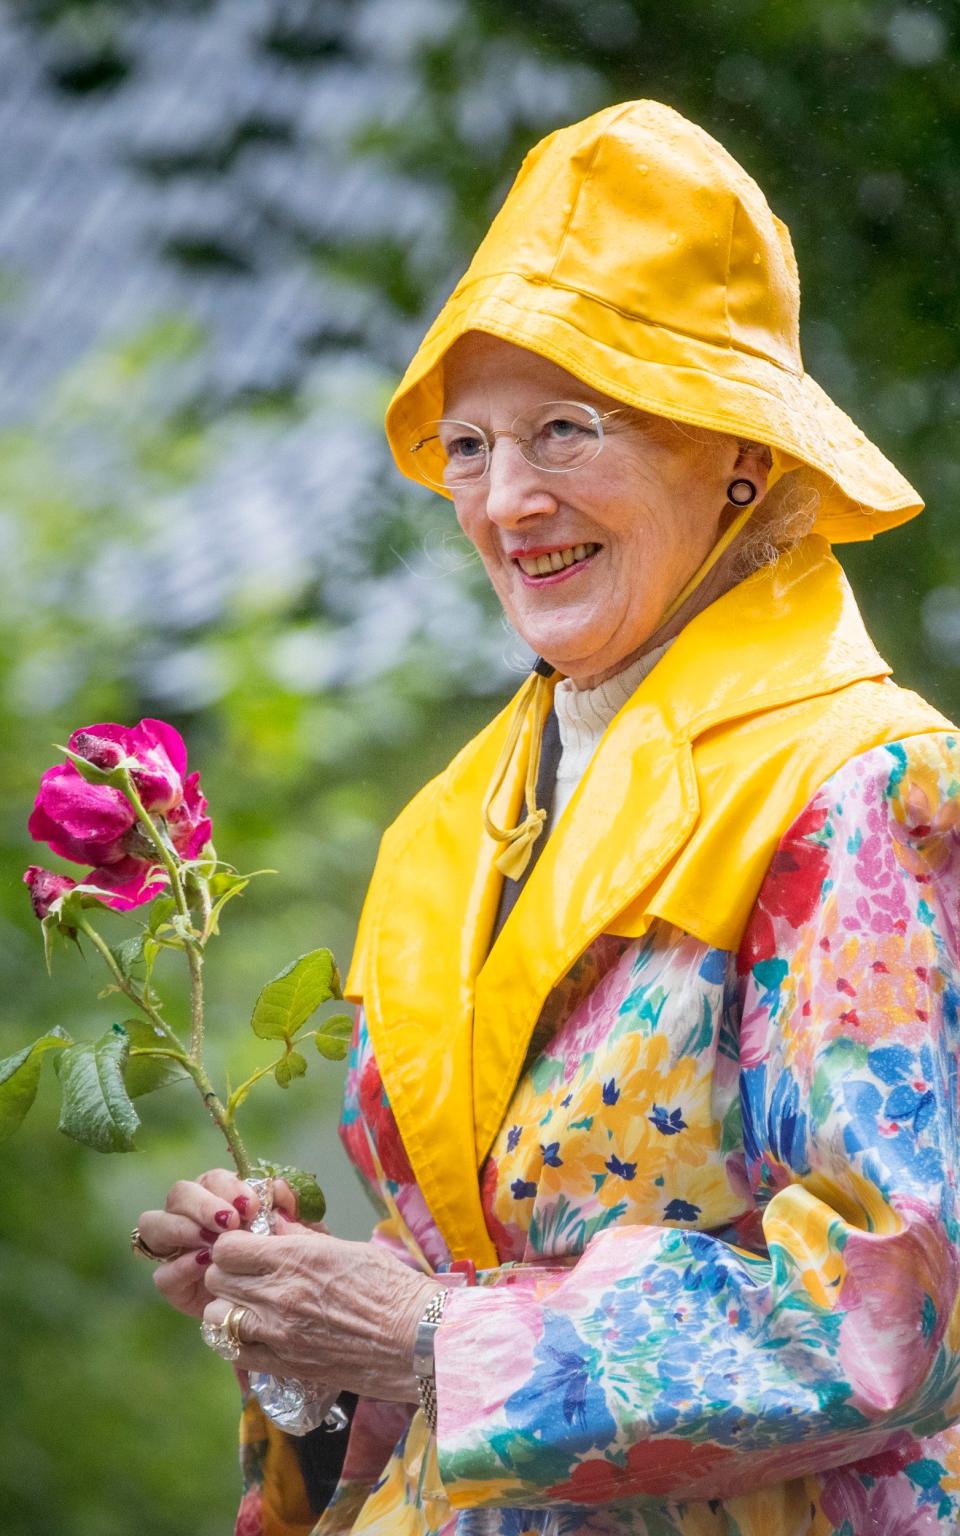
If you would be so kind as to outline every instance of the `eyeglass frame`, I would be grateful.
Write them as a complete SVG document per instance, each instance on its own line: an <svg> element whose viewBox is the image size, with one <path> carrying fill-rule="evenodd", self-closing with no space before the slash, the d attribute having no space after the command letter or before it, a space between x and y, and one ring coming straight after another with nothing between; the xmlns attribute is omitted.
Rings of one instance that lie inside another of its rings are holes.
<svg viewBox="0 0 960 1536"><path fill-rule="evenodd" d="M443 423L470 428L482 441L485 449L485 462L481 472L458 483L458 488L482 482L489 475L493 448L498 437L507 436L513 439L526 463L544 473L571 473L593 462L599 456L605 441L604 422L613 416L624 414L629 408L625 406L615 407L602 413L586 402L569 399L542 401L534 410L540 410L553 406L574 406L588 413L596 430L598 439L596 451L591 457L576 464L554 467L538 463L524 451L524 445L530 446L532 439L522 437L513 430L519 420L530 416L530 411L517 412L509 429L498 429L488 432L476 423L458 418L440 418L424 423L424 426L438 426ZM417 437L409 444L408 451L412 457L429 442L441 440L438 432L425 437ZM423 478L436 488L452 491L447 482L432 480L424 473Z"/></svg>

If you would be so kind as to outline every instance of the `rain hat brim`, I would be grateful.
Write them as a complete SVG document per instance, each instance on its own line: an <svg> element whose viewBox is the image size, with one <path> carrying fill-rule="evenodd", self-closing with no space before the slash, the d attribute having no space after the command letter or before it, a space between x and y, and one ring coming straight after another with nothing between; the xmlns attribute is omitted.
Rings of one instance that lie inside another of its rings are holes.
<svg viewBox="0 0 960 1536"><path fill-rule="evenodd" d="M795 372L741 347L719 346L627 313L580 290L528 279L514 272L501 272L467 280L456 290L429 331L387 410L387 435L399 467L409 478L431 484L418 473L409 446L421 424L443 415L443 359L455 342L471 330L486 333L548 358L597 391L647 412L765 444L773 450L780 474L807 468L821 498L814 530L834 542L861 541L906 522L922 510L923 501L908 481L807 373Z"/></svg>

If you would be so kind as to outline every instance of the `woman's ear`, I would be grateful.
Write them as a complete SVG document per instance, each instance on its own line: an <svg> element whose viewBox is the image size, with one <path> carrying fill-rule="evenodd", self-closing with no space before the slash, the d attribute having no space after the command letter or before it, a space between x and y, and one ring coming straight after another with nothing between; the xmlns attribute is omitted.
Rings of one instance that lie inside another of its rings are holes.
<svg viewBox="0 0 960 1536"><path fill-rule="evenodd" d="M738 447L731 478L744 478L750 480L757 488L756 502L760 502L766 493L768 478L772 463L772 456L768 447L763 444L751 442L741 442Z"/></svg>

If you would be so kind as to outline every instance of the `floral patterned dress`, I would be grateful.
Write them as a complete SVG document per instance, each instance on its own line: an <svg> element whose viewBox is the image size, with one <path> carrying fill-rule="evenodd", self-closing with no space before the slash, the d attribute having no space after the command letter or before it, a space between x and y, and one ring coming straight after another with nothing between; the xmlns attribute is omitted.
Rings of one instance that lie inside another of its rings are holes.
<svg viewBox="0 0 960 1536"><path fill-rule="evenodd" d="M547 1536L946 1536L960 1529L960 1269L957 1208L960 955L960 740L934 732L862 753L828 780L779 843L738 954L717 950L660 921L637 941L605 936L592 945L549 1000L482 1179L484 1212L502 1264L475 1277L458 1273L437 1339L438 1440L406 1408L361 1402L340 1487L316 1531L411 1536ZM451 1258L412 1177L360 1015L341 1130L352 1159L390 1213L377 1237L442 1273Z"/></svg>

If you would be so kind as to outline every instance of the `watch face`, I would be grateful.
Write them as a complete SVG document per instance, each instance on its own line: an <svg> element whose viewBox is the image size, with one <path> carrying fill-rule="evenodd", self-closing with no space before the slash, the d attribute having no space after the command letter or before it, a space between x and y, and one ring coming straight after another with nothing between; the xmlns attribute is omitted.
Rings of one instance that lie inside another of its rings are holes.
<svg viewBox="0 0 960 1536"><path fill-rule="evenodd" d="M413 1355L413 1369L416 1377L433 1379L435 1373L434 1356L434 1338L449 1294L445 1289L435 1293L431 1298L417 1327Z"/></svg>
<svg viewBox="0 0 960 1536"><path fill-rule="evenodd" d="M431 1378L435 1375L434 1352L434 1340L438 1325L436 1320L421 1320L418 1325L414 1344L413 1363L414 1374L419 1378L427 1377Z"/></svg>

